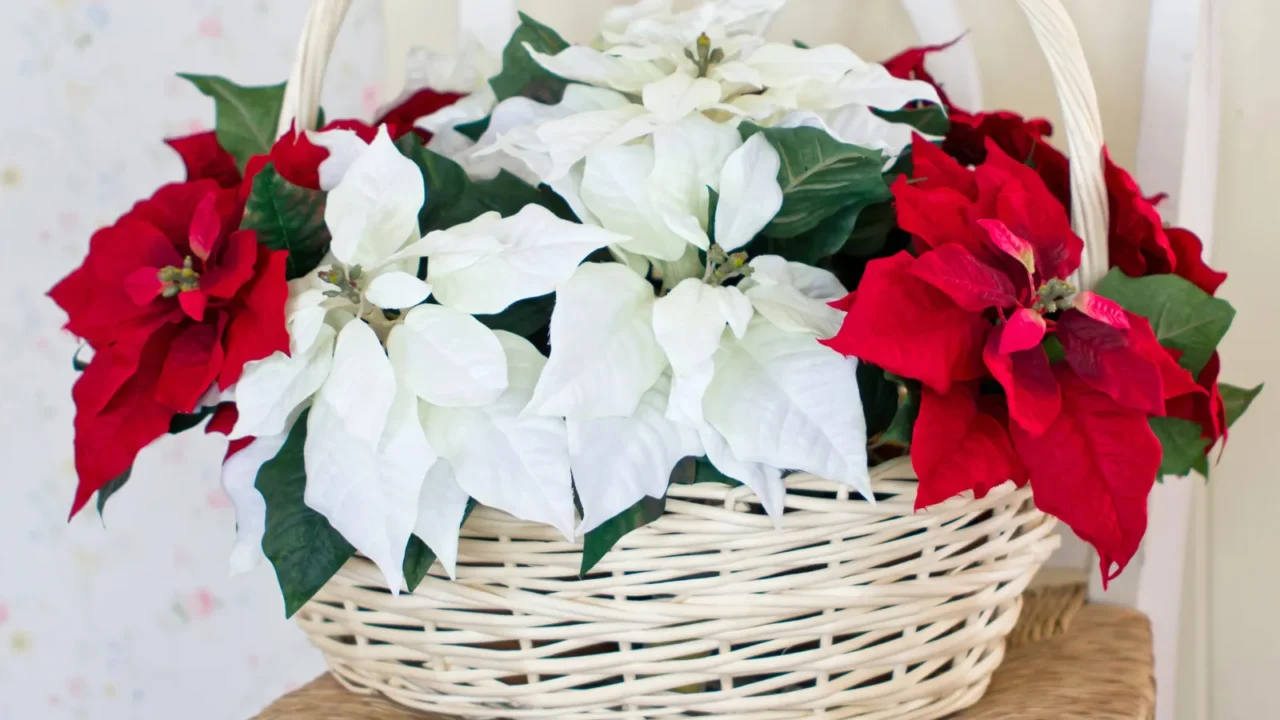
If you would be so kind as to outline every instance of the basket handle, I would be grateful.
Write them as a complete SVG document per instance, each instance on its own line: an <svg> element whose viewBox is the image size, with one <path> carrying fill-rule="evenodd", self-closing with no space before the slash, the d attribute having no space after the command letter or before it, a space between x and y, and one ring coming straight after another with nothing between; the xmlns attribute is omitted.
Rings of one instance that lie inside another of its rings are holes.
<svg viewBox="0 0 1280 720"><path fill-rule="evenodd" d="M351 5L351 0L313 0L306 17L296 52L291 74L287 83L277 129L277 137L288 133L296 119L299 129L316 129L323 81L336 39L343 21Z"/></svg>
<svg viewBox="0 0 1280 720"><path fill-rule="evenodd" d="M1077 32L1060 0L1017 0L1031 26L1049 65L1062 110L1069 153L1073 227L1084 240L1084 250L1075 284L1084 290L1095 286L1109 270L1108 253L1109 214L1103 163L1103 133L1096 92Z"/></svg>
<svg viewBox="0 0 1280 720"><path fill-rule="evenodd" d="M1070 172L1073 227L1084 238L1085 247L1076 281L1077 287L1092 288L1108 271L1108 208L1102 160L1102 127L1096 92L1075 27L1059 0L1017 0L1032 28L1050 67L1064 117L1064 129L1071 159ZM287 86L278 129L280 135L287 133L296 118L300 128L313 129L316 123L324 74L341 24L351 4L351 0L313 0L306 19Z"/></svg>

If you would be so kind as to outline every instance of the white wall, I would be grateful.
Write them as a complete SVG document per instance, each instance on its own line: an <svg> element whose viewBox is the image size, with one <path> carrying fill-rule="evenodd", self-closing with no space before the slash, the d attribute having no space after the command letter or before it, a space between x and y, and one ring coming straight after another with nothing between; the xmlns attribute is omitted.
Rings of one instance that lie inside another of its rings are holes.
<svg viewBox="0 0 1280 720"><path fill-rule="evenodd" d="M1277 229L1276 197L1280 182L1270 168L1280 164L1280 87L1274 74L1280 66L1280 4L1272 0L1232 0L1224 5L1223 91L1220 178L1217 200L1215 263L1231 275L1221 294L1235 305L1239 313L1223 347L1226 381L1251 386L1268 379L1272 383L1233 432L1222 463L1213 470L1209 491L1210 553L1208 578L1209 625L1208 644L1213 720L1229 720L1280 717L1280 697L1275 688L1280 629L1273 618L1280 603L1280 524L1277 513L1280 508L1280 347L1280 295L1277 291L1277 271L1280 267L1280 233Z"/></svg>
<svg viewBox="0 0 1280 720"><path fill-rule="evenodd" d="M225 441L200 437L164 442L143 454L130 483L107 507L105 528L92 508L66 523L75 480L72 464L72 339L58 329L66 318L42 293L83 259L91 232L164 183L182 178L179 160L160 140L212 125L213 104L172 74L181 71L219 73L244 83L276 83L286 78L307 0L200 0L5 0L0 3L0 269L4 312L0 319L0 452L4 470L0 485L0 720L243 720L294 684L319 675L323 664L293 624L286 622L271 569L231 580L226 565L234 534L234 516L218 485L217 469ZM377 101L381 62L379 5L371 0L358 3L340 41L325 102L331 115L365 115Z"/></svg>

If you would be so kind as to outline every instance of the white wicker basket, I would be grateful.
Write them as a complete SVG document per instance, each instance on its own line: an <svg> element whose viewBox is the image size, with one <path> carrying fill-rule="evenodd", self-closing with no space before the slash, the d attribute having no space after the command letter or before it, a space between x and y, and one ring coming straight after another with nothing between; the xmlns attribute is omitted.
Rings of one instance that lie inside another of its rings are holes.
<svg viewBox="0 0 1280 720"><path fill-rule="evenodd" d="M703 717L766 720L809 717L877 719L942 717L976 703L1003 657L1005 637L1017 621L1023 588L1057 545L1053 520L1033 508L1030 491L1006 484L982 500L955 499L927 512L913 513L916 484L908 461L900 459L872 469L877 504L850 497L846 487L805 474L790 476L782 527L776 530L749 490L713 484L671 486L664 517L624 537L586 579L578 579L581 546L567 543L553 530L479 507L461 531L457 581L430 574L414 593L392 597L372 562L354 558L299 614L299 623L324 654L334 674L352 690L377 692L410 707L466 718L626 718ZM1087 245L1079 281L1088 288L1106 271L1106 201L1101 169L1101 129L1093 88L1074 29L1058 0L1018 0L1046 53L1062 102L1072 162L1073 218ZM292 74L281 126L313 124L324 67L349 0L314 0Z"/></svg>

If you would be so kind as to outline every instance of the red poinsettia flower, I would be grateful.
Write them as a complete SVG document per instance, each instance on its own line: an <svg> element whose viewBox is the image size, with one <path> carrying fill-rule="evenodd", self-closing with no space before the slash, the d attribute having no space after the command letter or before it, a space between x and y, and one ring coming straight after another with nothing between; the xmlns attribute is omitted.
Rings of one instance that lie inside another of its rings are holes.
<svg viewBox="0 0 1280 720"><path fill-rule="evenodd" d="M1186 391L1194 382L1159 345L1148 321L1091 292L1077 292L1066 280L1079 266L1083 242L1071 232L1065 211L1036 173L987 141L986 162L972 171L919 137L913 147L914 179L899 178L894 187L900 227L913 234L918 255L905 252L869 263L858 290L845 303L848 313L840 333L826 344L900 376L921 381L923 394L912 443L913 462L920 480L918 503L923 507L969 489L980 494L1008 480L1030 481L1037 498L1048 497L1042 508L1067 522L1098 547L1107 580L1133 556L1145 525L1145 497L1160 465L1160 447L1145 418L1164 414L1166 399ZM1100 484L1096 493L1073 494L1068 476L1074 472ZM1097 435L1116 426L1132 433L1122 440ZM1136 444L1140 449L1127 457L1119 444ZM1057 450L1065 445L1082 452L1073 458ZM982 383L994 380L990 393ZM1132 506L1140 494L1142 509Z"/></svg>
<svg viewBox="0 0 1280 720"><path fill-rule="evenodd" d="M241 175L233 156L220 146L214 131L206 131L183 137L169 139L164 141L177 152L184 163L189 181L208 179L216 181L221 187L230 188L238 186L241 180Z"/></svg>
<svg viewBox="0 0 1280 720"><path fill-rule="evenodd" d="M233 189L221 188L213 179L168 185L137 205L113 225L94 234L85 263L52 289L50 296L69 314L67 329L86 340L97 352L72 391L77 406L75 453L79 483L73 507L73 516L99 488L128 469L139 450L166 432L173 415L195 411L202 396L213 386L223 389L237 381L246 363L289 348L284 320L286 252L262 248L252 231L238 231L240 212Z"/></svg>
<svg viewBox="0 0 1280 720"><path fill-rule="evenodd" d="M1132 277L1173 273L1185 278L1212 296L1226 278L1226 274L1215 271L1204 263L1202 242L1194 233L1182 228L1165 228L1156 207L1156 199L1144 196L1130 174L1113 162L1108 153L1105 157L1105 174L1110 212L1109 245L1110 263ZM966 166L985 163L989 141L1012 157L1034 168L1050 191L1065 207L1070 207L1069 160L1046 140L1052 133L1052 125L1044 119L1026 119L1013 112L971 113L954 106L939 88L939 94L947 108L951 125L943 144L943 150ZM885 67L896 77L922 80L938 85L925 69L925 59L947 45L911 49L885 63Z"/></svg>
<svg viewBox="0 0 1280 720"><path fill-rule="evenodd" d="M311 142L304 133L299 135L292 129L276 141L268 154L252 158L241 175L234 158L219 145L214 130L165 140L180 155L187 170L187 180L213 179L223 187L238 187L243 183L241 198L247 195L254 176L268 162L273 162L280 175L293 184L311 189L319 189L318 167L330 155L328 150ZM411 131L417 133L425 143L431 140L431 133L413 126L416 121L458 101L463 95L424 89L412 94L389 109L371 125L357 120L335 120L325 125L322 130L340 129L353 131L366 142L372 142L379 125L386 124L394 140Z"/></svg>

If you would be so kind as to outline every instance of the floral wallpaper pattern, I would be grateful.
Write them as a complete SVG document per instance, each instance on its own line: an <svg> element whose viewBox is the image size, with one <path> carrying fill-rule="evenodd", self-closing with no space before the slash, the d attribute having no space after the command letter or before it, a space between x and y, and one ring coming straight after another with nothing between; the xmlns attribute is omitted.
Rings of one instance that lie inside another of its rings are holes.
<svg viewBox="0 0 1280 720"><path fill-rule="evenodd" d="M234 537L234 516L215 473L226 440L199 435L166 439L144 452L128 485L110 500L102 520L92 507L66 523L75 480L72 459L73 338L58 329L66 319L43 293L82 260L91 233L166 181L181 179L181 164L161 138L208 129L213 119L213 103L173 74L182 71L219 74L244 84L271 84L286 78L308 0L5 0L0 7L0 66L5 88L0 114L0 297L11 310L0 316L1 445L6 473L0 484L0 720L107 720L142 719L243 720L283 692L320 674L324 664L296 627L284 619L282 602L269 565L243 577L228 578L227 559ZM348 18L329 74L325 105L330 116L370 117L378 105L382 66L380 2L358 0Z"/></svg>

